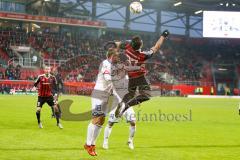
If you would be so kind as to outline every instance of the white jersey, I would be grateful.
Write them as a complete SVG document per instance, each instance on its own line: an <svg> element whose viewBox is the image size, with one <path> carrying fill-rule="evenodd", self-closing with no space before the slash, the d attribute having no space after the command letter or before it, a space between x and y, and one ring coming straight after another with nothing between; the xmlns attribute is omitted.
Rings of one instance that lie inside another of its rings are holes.
<svg viewBox="0 0 240 160"><path fill-rule="evenodd" d="M99 71L94 89L92 93L92 105L93 115L95 115L93 116L105 114L104 115L110 111L111 111L113 106L109 104L109 98L112 93L118 100L118 103L120 103L123 97L127 92L127 88L125 89L121 89L121 87L123 87L125 82L129 80L125 79L127 73L125 69L124 70L124 65L118 64L114 64L107 60L104 60L101 64L99 70Z"/></svg>
<svg viewBox="0 0 240 160"><path fill-rule="evenodd" d="M104 60L101 64L99 70L99 71L96 82L94 89L96 90L109 92L112 91L114 83L120 80L121 79L123 79L126 74L124 70L124 66L120 64L114 64L107 60Z"/></svg>

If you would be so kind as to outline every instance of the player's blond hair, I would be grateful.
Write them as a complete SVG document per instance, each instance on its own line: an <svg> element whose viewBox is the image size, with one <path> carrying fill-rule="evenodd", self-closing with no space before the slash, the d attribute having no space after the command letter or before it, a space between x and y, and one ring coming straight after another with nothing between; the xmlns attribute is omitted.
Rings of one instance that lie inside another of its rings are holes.
<svg viewBox="0 0 240 160"><path fill-rule="evenodd" d="M46 65L42 68L45 69L51 69L51 67Z"/></svg>

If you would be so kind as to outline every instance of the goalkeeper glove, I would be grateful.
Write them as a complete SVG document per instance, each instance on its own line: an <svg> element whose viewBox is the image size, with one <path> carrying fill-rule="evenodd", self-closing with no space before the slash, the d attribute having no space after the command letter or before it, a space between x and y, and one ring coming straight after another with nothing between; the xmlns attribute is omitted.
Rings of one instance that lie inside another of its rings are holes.
<svg viewBox="0 0 240 160"><path fill-rule="evenodd" d="M164 32L160 35L166 38L169 36L170 32L168 30L164 30L166 31L162 31Z"/></svg>

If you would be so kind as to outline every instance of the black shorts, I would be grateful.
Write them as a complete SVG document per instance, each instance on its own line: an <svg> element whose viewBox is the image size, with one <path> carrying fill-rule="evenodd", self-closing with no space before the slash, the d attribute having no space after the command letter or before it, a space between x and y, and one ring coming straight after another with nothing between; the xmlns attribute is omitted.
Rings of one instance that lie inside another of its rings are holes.
<svg viewBox="0 0 240 160"><path fill-rule="evenodd" d="M53 107L51 106L54 106L54 100L53 96L47 97L42 97L38 96L37 108L38 107L42 107L46 102L49 106Z"/></svg>
<svg viewBox="0 0 240 160"><path fill-rule="evenodd" d="M141 77L133 78L129 78L129 82L128 87L129 92L132 93L134 92L135 94L137 87L139 91L147 91L151 90L150 85L145 77L146 76L139 76Z"/></svg>

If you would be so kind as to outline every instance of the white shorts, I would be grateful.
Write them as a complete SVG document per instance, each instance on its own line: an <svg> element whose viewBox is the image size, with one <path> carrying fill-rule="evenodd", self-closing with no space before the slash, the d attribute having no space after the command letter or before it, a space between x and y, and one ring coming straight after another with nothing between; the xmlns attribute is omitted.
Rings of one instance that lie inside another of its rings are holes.
<svg viewBox="0 0 240 160"><path fill-rule="evenodd" d="M135 122L136 120L136 116L134 111L132 107L129 108L124 112L123 117L125 118L126 122ZM119 122L121 118L116 118L115 116L115 112L116 108L109 113L109 117L108 122L114 123L118 123Z"/></svg>
<svg viewBox="0 0 240 160"><path fill-rule="evenodd" d="M92 104L92 115L95 116L104 116L112 109L108 107L108 103L110 95L110 93L102 91L94 90L92 94L91 102Z"/></svg>
<svg viewBox="0 0 240 160"><path fill-rule="evenodd" d="M92 115L95 116L105 116L111 111L115 108L116 108L118 104L122 101L123 96L128 93L128 91L126 87L123 88L123 83L126 83L127 79L123 79L116 82L115 83L113 89L113 94L110 93L105 91L94 90L92 93L92 99L91 97L92 107Z"/></svg>

